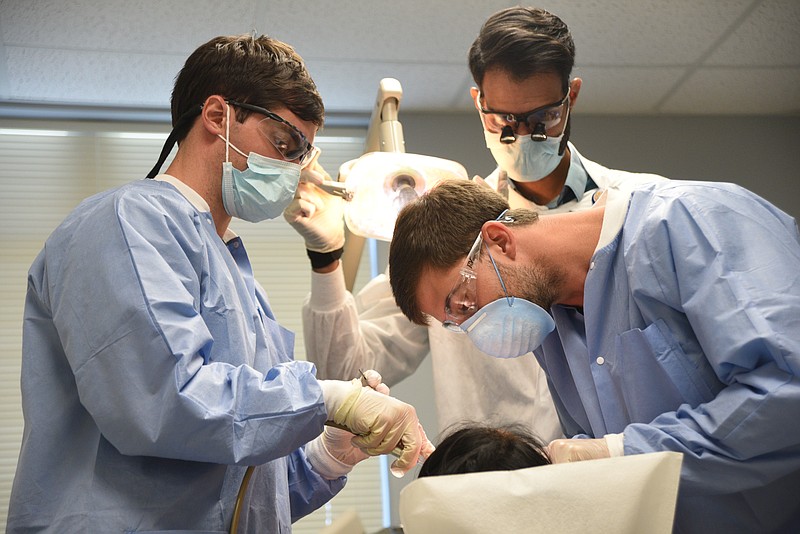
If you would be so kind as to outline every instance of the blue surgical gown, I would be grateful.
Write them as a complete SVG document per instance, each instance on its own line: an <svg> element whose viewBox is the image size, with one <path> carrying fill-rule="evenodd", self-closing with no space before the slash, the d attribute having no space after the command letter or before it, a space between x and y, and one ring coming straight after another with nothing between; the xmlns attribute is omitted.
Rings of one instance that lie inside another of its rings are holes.
<svg viewBox="0 0 800 534"><path fill-rule="evenodd" d="M169 183L144 179L87 199L52 233L29 271L23 331L22 391L25 427L8 519L8 532L149 532L153 531L224 532L230 527L235 500L247 466L256 464L239 527L241 532L291 532L291 522L319 507L341 489L345 480L327 481L312 470L301 446L321 433L327 412L311 363L292 361L294 336L276 323L262 288L255 282L240 238L224 243L217 234L210 213L199 210Z"/></svg>
<svg viewBox="0 0 800 534"><path fill-rule="evenodd" d="M611 230L608 242L595 251L586 280L583 310L556 305L551 311L558 327L535 353L547 374L566 435L600 437L608 433L623 433L625 455L666 450L682 452L684 457L675 528L676 532L800 532L800 239L795 220L757 196L733 184L670 181L641 186L628 198L609 200L604 218L604 232ZM615 213L623 223L614 227Z"/></svg>

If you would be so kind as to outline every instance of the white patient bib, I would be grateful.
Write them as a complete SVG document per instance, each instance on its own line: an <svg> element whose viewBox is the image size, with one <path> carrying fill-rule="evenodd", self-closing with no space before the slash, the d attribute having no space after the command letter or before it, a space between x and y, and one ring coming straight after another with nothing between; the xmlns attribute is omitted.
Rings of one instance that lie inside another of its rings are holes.
<svg viewBox="0 0 800 534"><path fill-rule="evenodd" d="M682 454L674 452L660 452L570 463L549 465L512 471L500 471L426 477L413 481L401 491L399 509L404 534L438 534L442 532L477 533L495 532L516 533L630 533L670 534L672 530L682 459Z"/></svg>

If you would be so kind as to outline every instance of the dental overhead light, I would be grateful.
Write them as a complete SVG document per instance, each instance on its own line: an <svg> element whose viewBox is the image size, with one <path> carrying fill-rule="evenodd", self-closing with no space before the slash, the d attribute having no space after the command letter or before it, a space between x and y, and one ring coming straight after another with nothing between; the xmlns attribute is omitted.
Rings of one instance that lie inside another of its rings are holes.
<svg viewBox="0 0 800 534"><path fill-rule="evenodd" d="M346 200L344 210L348 234L342 261L347 289L353 288L365 237L387 241L391 240L397 214L404 205L424 194L443 179L468 179L466 169L457 162L431 156L405 153L405 147L402 126L397 118L402 89L399 81L393 78L384 78L380 82L375 105L372 110L364 152L361 157L347 162L340 167L337 187L344 183L345 193L341 194Z"/></svg>
<svg viewBox="0 0 800 534"><path fill-rule="evenodd" d="M346 225L352 233L363 237L391 241L395 220L400 210L408 203L418 198L443 179L467 179L467 172L461 164L448 160L424 155L390 152L372 152L344 164L340 169L340 180L344 181L347 191L352 194L352 200L346 203L344 212Z"/></svg>

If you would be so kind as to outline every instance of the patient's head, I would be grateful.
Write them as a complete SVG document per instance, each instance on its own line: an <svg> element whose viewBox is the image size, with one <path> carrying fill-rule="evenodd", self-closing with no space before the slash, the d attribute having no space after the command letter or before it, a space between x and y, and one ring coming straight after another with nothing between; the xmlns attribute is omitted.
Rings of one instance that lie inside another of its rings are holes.
<svg viewBox="0 0 800 534"><path fill-rule="evenodd" d="M471 426L461 428L453 432L443 439L436 449L426 460L420 469L418 477L487 471L512 470L544 465L551 463L542 442L520 426L512 425L501 427Z"/></svg>

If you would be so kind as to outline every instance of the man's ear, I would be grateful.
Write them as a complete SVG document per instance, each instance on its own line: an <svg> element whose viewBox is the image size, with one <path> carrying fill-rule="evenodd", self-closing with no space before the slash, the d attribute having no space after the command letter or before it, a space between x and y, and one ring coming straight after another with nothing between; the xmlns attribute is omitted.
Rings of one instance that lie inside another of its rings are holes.
<svg viewBox="0 0 800 534"><path fill-rule="evenodd" d="M482 228L483 240L489 247L491 252L496 252L505 256L510 260L514 260L516 255L517 237L513 229L499 221L487 221Z"/></svg>
<svg viewBox="0 0 800 534"><path fill-rule="evenodd" d="M570 109L574 108L577 102L579 94L582 84L582 79L577 77L571 81L570 86Z"/></svg>
<svg viewBox="0 0 800 534"><path fill-rule="evenodd" d="M213 136L220 135L226 138L226 123L228 112L228 104L222 96L218 95L212 95L206 99L201 113L204 129ZM232 116L236 112L231 109L230 112ZM230 117L232 122L235 120L234 117Z"/></svg>
<svg viewBox="0 0 800 534"><path fill-rule="evenodd" d="M480 109L478 101L477 101L479 90L477 87L471 87L470 90L471 99L473 104L478 111L480 111Z"/></svg>

